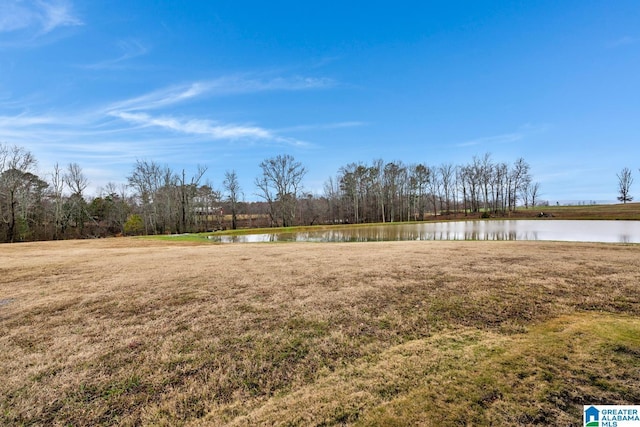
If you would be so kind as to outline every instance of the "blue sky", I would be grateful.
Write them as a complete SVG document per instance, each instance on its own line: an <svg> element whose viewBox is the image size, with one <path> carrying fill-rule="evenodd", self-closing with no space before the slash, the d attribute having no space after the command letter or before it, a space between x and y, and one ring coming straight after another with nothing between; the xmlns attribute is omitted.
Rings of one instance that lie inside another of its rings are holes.
<svg viewBox="0 0 640 427"><path fill-rule="evenodd" d="M24 146L37 156L42 177L51 171L53 164L80 163L94 191L108 182L123 183L137 159L153 160L179 170L195 171L197 163L209 166L206 178L220 188L226 170L236 169L247 200L256 199L253 183L263 159L289 153L307 167L306 189L321 193L323 183L346 163L379 159L436 165L446 162L467 163L476 155L491 153L494 160L511 162L522 156L531 166L534 179L540 182L543 200L616 200L617 173L625 166L640 174L640 1L342 1L304 2L296 1L0 0L0 143ZM634 186L640 200L640 180Z"/></svg>

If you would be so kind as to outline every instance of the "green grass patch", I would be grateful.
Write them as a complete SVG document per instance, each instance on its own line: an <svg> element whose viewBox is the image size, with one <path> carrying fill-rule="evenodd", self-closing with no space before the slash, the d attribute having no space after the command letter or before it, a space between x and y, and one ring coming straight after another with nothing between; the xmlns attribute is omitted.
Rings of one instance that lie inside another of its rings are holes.
<svg viewBox="0 0 640 427"><path fill-rule="evenodd" d="M365 358L334 372L327 372L312 384L273 398L256 410L236 419L234 425L267 425L278 423L285 425L348 425L377 426L434 425L514 426L534 424L557 425L578 425L582 416L582 404L632 404L640 399L640 319L620 315L578 314L554 319L533 327L526 333L506 335L490 331L467 328L439 333L431 337L400 344L374 357Z"/></svg>

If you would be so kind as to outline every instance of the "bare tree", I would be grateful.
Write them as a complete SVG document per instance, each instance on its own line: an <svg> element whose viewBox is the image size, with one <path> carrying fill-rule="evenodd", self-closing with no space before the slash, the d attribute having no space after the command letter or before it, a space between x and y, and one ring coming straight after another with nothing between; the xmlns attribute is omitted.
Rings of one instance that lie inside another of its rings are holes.
<svg viewBox="0 0 640 427"><path fill-rule="evenodd" d="M56 163L51 174L50 189L51 187L51 194L53 198L53 207L54 231L53 238L56 240L63 237L66 226L66 222L64 218L63 201L63 194L65 182L62 171L58 163Z"/></svg>
<svg viewBox="0 0 640 427"><path fill-rule="evenodd" d="M329 223L336 223L343 219L342 216L343 209L340 200L340 188L339 184L340 180L340 175L335 179L330 176L324 185L324 197L327 203L327 213L326 218Z"/></svg>
<svg viewBox="0 0 640 427"><path fill-rule="evenodd" d="M387 209L384 194L384 161L381 159L377 159L373 161L372 166L368 168L367 181L370 182L371 188L371 192L373 193L376 200L376 211L379 204L379 212L381 221L385 223L385 210ZM377 217L377 214L373 216Z"/></svg>
<svg viewBox="0 0 640 427"><path fill-rule="evenodd" d="M416 200L417 216L422 222L424 219L426 204L427 185L428 185L430 178L430 171L428 167L423 164L418 164L411 168L411 184Z"/></svg>
<svg viewBox="0 0 640 427"><path fill-rule="evenodd" d="M155 200L162 183L162 169L160 165L153 161L141 160L137 160L131 175L127 177L129 184L135 191L141 205L145 234L153 233L157 233L158 211L159 202Z"/></svg>
<svg viewBox="0 0 640 427"><path fill-rule="evenodd" d="M35 168L37 163L32 153L21 147L16 146L10 147L6 147L0 144L0 216L7 227L6 234L6 241L14 242L17 234L16 225L18 218L18 212L20 196L20 192L28 192L31 188L37 177L31 173Z"/></svg>
<svg viewBox="0 0 640 427"><path fill-rule="evenodd" d="M490 153L485 153L483 157L476 162L476 160L474 157L474 163L479 168L476 176L479 177L479 181L481 188L484 204L483 217L488 215L490 197L489 190L493 181L494 171L494 166L492 162Z"/></svg>
<svg viewBox="0 0 640 427"><path fill-rule="evenodd" d="M290 155L280 155L264 160L260 165L262 172L262 176L255 179L255 184L259 190L258 196L266 200L269 204L272 223L277 222L279 219L284 227L292 225L295 218L296 206L296 202L301 190L302 180L307 172L305 167L299 162L295 161L294 157Z"/></svg>
<svg viewBox="0 0 640 427"><path fill-rule="evenodd" d="M462 205L465 217L467 215L470 208L468 204L469 198L468 199L469 191L468 185L469 183L469 178L468 176L470 172L468 165L462 165L457 167L457 181L459 186L458 191L462 193Z"/></svg>
<svg viewBox="0 0 640 427"><path fill-rule="evenodd" d="M229 203L231 208L232 224L232 229L236 230L237 226L237 209L238 199L241 192L242 191L239 183L237 175L235 170L225 171L225 178L223 182L223 185L227 193L227 199Z"/></svg>
<svg viewBox="0 0 640 427"><path fill-rule="evenodd" d="M192 208L200 215L196 215L196 228L201 231L210 231L211 227L210 220L215 221L215 227L219 229L222 228L222 212L220 208L221 195L220 191L215 190L212 183L208 181L197 188L197 195L195 201L195 206Z"/></svg>
<svg viewBox="0 0 640 427"><path fill-rule="evenodd" d="M397 221L398 217L402 220L402 203L404 199L402 195L404 184L406 180L406 168L401 161L396 161L387 163L382 170L383 176L383 193L386 203L386 217L389 222ZM399 216L397 210L399 210L400 215Z"/></svg>
<svg viewBox="0 0 640 427"><path fill-rule="evenodd" d="M372 179L375 174L371 169L360 163L351 163L339 169L338 181L345 213L349 222L358 223L364 221L367 202L366 197L371 191ZM375 213L375 206L373 210Z"/></svg>
<svg viewBox="0 0 640 427"><path fill-rule="evenodd" d="M88 184L88 180L84 174L81 167L76 163L71 163L67 166L67 170L63 176L64 182L71 191L71 195L68 200L67 210L70 217L78 228L81 236L83 234L85 222L88 217L87 206L84 196L84 192Z"/></svg>
<svg viewBox="0 0 640 427"><path fill-rule="evenodd" d="M467 180L471 207L471 212L480 212L480 197L482 193L482 186L481 184L484 177L484 172L481 161L477 156L473 156L472 162L466 166L466 172L464 176Z"/></svg>
<svg viewBox="0 0 640 427"><path fill-rule="evenodd" d="M539 181L534 183L529 183L526 187L526 192L527 196L526 198L532 208L534 208L540 195L540 185Z"/></svg>
<svg viewBox="0 0 640 427"><path fill-rule="evenodd" d="M441 179L442 189L446 206L445 212L450 215L451 211L450 203L453 198L451 193L455 193L453 186L455 177L455 168L453 164L449 163L444 163L438 168L438 172Z"/></svg>
<svg viewBox="0 0 640 427"><path fill-rule="evenodd" d="M196 196L197 190L200 182L207 170L207 166L198 165L196 174L191 179L188 184L185 179L186 175L183 168L181 178L178 178L180 186L180 227L178 232L187 232L193 220L191 205L193 204L193 200Z"/></svg>
<svg viewBox="0 0 640 427"><path fill-rule="evenodd" d="M617 176L618 178L618 191L620 195L616 198L620 201L624 203L629 202L633 200L633 198L630 194L630 188L633 181L631 170L625 166Z"/></svg>
<svg viewBox="0 0 640 427"><path fill-rule="evenodd" d="M73 194L83 198L84 191L88 185L88 180L84 174L81 167L76 163L70 163L67 167L67 171L64 175L64 180L67 185Z"/></svg>
<svg viewBox="0 0 640 427"><path fill-rule="evenodd" d="M518 158L514 164L509 178L510 186L509 194L510 206L510 210L515 210L517 205L518 194L522 195L524 189L531 181L531 176L529 172L530 166L523 158Z"/></svg>
<svg viewBox="0 0 640 427"><path fill-rule="evenodd" d="M494 196L493 194L494 202L494 212L497 213L501 211L503 215L507 211L508 203L508 188L510 176L509 173L509 168L508 163L502 162L494 165Z"/></svg>

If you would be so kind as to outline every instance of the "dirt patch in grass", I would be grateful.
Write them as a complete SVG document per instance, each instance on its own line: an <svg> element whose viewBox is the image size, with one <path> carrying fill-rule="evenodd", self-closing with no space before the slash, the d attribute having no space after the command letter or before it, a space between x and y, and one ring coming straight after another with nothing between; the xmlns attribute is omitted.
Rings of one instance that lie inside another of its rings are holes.
<svg viewBox="0 0 640 427"><path fill-rule="evenodd" d="M442 410L459 413L432 425L578 424L582 403L632 403L640 400L638 324L634 319L640 312L640 246L530 242L405 242L338 244L217 245L130 239L109 240L53 242L0 246L0 299L13 301L0 307L0 421L4 425L38 424L109 425L256 425L426 424Z"/></svg>

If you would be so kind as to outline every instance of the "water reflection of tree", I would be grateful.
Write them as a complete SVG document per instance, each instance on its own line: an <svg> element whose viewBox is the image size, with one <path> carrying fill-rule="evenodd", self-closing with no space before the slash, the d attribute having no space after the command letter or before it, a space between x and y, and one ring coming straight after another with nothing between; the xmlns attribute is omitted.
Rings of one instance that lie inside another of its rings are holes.
<svg viewBox="0 0 640 427"><path fill-rule="evenodd" d="M623 234L619 236L619 242L622 243L633 243L633 241L632 236L631 236L627 234Z"/></svg>
<svg viewBox="0 0 640 427"><path fill-rule="evenodd" d="M540 226L540 221L521 221L473 222L458 222L442 223L389 225L353 228L343 228L319 231L307 231L295 233L272 233L238 236L209 236L211 240L224 243L239 242L249 243L262 242L281 242L298 241L321 242L364 242L387 241L430 241L435 240L504 241L570 240L582 241L587 236L593 241L608 241L624 243L632 243L638 241L638 236L632 232L617 233L609 231L605 240L581 229L576 232L576 225L570 230L566 230L567 225L557 224L550 228L548 222L543 230L529 230L528 228ZM615 225L620 225L619 220Z"/></svg>

